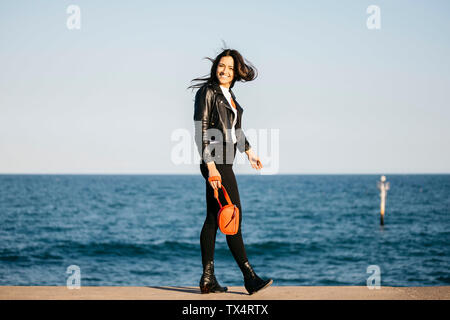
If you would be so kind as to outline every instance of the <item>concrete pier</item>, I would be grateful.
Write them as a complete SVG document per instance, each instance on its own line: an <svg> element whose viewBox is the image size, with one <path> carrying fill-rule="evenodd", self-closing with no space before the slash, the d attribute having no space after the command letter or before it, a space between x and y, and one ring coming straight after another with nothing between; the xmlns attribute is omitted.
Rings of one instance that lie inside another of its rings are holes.
<svg viewBox="0 0 450 320"><path fill-rule="evenodd" d="M364 286L272 286L252 295L248 295L244 287L228 287L228 293L201 294L198 287L182 286L134 287L97 287L91 286L78 289L69 289L64 286L0 286L0 300L419 300L450 300L450 286L420 287L382 287L378 289L370 289Z"/></svg>

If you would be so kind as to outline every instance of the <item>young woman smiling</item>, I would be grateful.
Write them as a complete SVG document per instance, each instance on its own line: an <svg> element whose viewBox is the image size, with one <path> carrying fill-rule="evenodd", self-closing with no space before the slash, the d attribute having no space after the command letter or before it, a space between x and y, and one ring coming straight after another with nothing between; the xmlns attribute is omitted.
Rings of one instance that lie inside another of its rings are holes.
<svg viewBox="0 0 450 320"><path fill-rule="evenodd" d="M231 89L236 81L253 81L257 75L256 69L249 63L245 63L243 58L237 50L225 49L214 59L208 58L212 63L210 74L206 77L193 79L200 82L187 88L198 88L195 97L194 117L195 125L195 138L198 150L201 156L200 171L205 180L206 192L206 218L203 225L200 236L203 270L199 285L202 293L227 291L227 287L222 287L218 282L214 274L214 253L216 236L218 227L217 214L220 208L213 191L224 185L232 203L238 207L240 213L238 233L232 235L226 235L227 244L244 277L244 285L250 295L272 284L272 279L263 280L255 272L249 262L246 253L241 231L242 217L242 211L237 183L232 167L237 149L241 152L245 152L252 167L258 170L262 168L261 160L253 151L250 144L242 130L241 123L243 109L236 100L235 96ZM219 192L220 203L226 203L223 193ZM209 177L219 177L219 180L209 181Z"/></svg>

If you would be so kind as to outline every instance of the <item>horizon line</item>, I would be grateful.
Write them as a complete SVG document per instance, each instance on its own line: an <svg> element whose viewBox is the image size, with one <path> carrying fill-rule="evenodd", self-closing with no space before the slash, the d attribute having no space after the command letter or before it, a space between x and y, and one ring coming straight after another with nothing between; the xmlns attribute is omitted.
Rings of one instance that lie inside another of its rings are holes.
<svg viewBox="0 0 450 320"><path fill-rule="evenodd" d="M235 175L247 175L264 176L287 175L450 175L450 172L417 172L395 173L381 172L375 173L371 172L365 173L332 173L334 172L326 173L282 173L270 174L248 173L236 173L235 171ZM42 172L30 173L24 172L20 173L1 173L0 171L0 175L191 175L196 176L201 174L197 173L104 173L100 172L88 173L90 172L82 173L84 172L78 173L65 172L59 173L48 173Z"/></svg>

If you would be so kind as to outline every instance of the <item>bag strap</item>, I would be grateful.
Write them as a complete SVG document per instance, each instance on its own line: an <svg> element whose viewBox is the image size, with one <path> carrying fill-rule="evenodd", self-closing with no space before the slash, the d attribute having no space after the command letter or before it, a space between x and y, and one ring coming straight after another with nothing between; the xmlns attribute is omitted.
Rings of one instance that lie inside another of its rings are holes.
<svg viewBox="0 0 450 320"><path fill-rule="evenodd" d="M232 204L231 199L230 199L228 194L226 191L225 187L222 184L221 188L222 187L225 198L227 200L228 204ZM217 200L220 206L221 209L222 207L222 205L219 199L218 193L218 189L214 189L214 196ZM208 178L208 181L221 181L221 177L219 176L212 176Z"/></svg>
<svg viewBox="0 0 450 320"><path fill-rule="evenodd" d="M227 201L229 205L233 205L232 204L231 200L224 186L222 185L221 187L223 191L225 198ZM222 205L219 199L218 193L218 189L214 189L214 196L217 200L220 206L221 209L222 207Z"/></svg>

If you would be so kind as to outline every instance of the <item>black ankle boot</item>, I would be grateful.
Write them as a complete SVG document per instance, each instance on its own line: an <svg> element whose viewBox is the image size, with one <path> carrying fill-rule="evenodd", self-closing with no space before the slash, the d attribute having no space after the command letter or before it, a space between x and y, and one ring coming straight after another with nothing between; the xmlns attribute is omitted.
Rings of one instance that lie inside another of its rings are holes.
<svg viewBox="0 0 450 320"><path fill-rule="evenodd" d="M199 286L200 286L201 293L216 293L225 292L227 291L227 287L221 287L218 282L214 274L214 263L213 261L209 261L204 267L203 272L203 274L200 280Z"/></svg>
<svg viewBox="0 0 450 320"><path fill-rule="evenodd" d="M267 287L273 283L273 279L263 280L257 276L252 267L247 260L243 265L240 266L242 272L244 276L244 281L245 287L248 292L250 295Z"/></svg>

